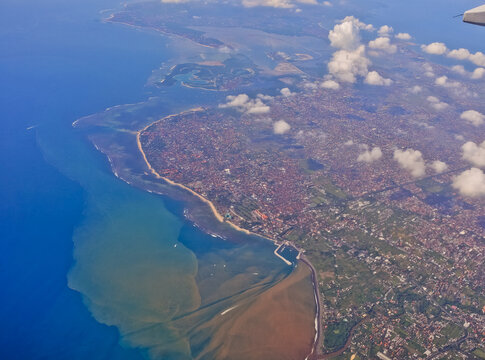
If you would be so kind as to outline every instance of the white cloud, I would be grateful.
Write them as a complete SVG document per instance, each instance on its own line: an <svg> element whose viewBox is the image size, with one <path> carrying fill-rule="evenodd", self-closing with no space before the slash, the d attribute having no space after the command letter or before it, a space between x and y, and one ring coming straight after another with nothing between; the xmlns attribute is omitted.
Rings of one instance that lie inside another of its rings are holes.
<svg viewBox="0 0 485 360"><path fill-rule="evenodd" d="M441 55L445 54L448 50L445 44L440 42L435 42L428 45L422 45L421 48L424 52L429 53L427 54Z"/></svg>
<svg viewBox="0 0 485 360"><path fill-rule="evenodd" d="M270 112L270 107L266 105L262 102L261 97L266 97L260 94L261 96L255 99L250 99L248 95L244 94L240 94L236 96L231 95L226 97L226 104L220 104L218 108L234 108L239 111L248 114L264 114Z"/></svg>
<svg viewBox="0 0 485 360"><path fill-rule="evenodd" d="M293 8L294 4L289 0L242 0L242 5L249 8L252 7L264 6L264 7L285 8Z"/></svg>
<svg viewBox="0 0 485 360"><path fill-rule="evenodd" d="M191 0L161 0L162 3L185 3Z"/></svg>
<svg viewBox="0 0 485 360"><path fill-rule="evenodd" d="M428 45L421 45L421 49L425 52L429 54L442 55L446 55L447 57L459 60L467 60L480 67L485 67L485 54L479 51L473 54L469 50L464 48L449 50L444 43L439 42L435 42Z"/></svg>
<svg viewBox="0 0 485 360"><path fill-rule="evenodd" d="M470 54L469 50L462 48L458 49L452 50L447 54L448 57L460 60L464 60L468 58L471 54Z"/></svg>
<svg viewBox="0 0 485 360"><path fill-rule="evenodd" d="M479 66L485 66L485 54L481 52L476 52L478 53L472 54L470 55L468 59L470 61L476 65Z"/></svg>
<svg viewBox="0 0 485 360"><path fill-rule="evenodd" d="M368 72L368 67L371 63L369 59L365 55L365 46L361 45L355 51L341 50L334 53L331 60L328 64L329 73L336 77L339 80L345 82L356 83L356 76L366 76Z"/></svg>
<svg viewBox="0 0 485 360"><path fill-rule="evenodd" d="M477 168L472 168L463 172L454 179L452 184L453 188L457 189L462 195L472 197L476 197L485 195L485 175L483 171Z"/></svg>
<svg viewBox="0 0 485 360"><path fill-rule="evenodd" d="M287 122L283 120L279 120L279 121L274 122L273 126L273 130L275 134L283 134L289 131L291 127Z"/></svg>
<svg viewBox="0 0 485 360"><path fill-rule="evenodd" d="M476 126L482 125L485 121L485 115L477 111L473 110L468 110L463 112L460 116L460 118L467 121L473 125Z"/></svg>
<svg viewBox="0 0 485 360"><path fill-rule="evenodd" d="M399 34L395 35L396 38L402 40L410 40L412 38L410 34L406 33L397 33Z"/></svg>
<svg viewBox="0 0 485 360"><path fill-rule="evenodd" d="M456 88L461 86L462 85L458 82L454 81L449 81L448 77L446 76L442 76L437 78L436 77L435 83L436 85L449 88Z"/></svg>
<svg viewBox="0 0 485 360"><path fill-rule="evenodd" d="M449 106L447 103L440 101L437 97L433 96L429 96L428 95L427 100L430 104L435 110L440 111L445 109Z"/></svg>
<svg viewBox="0 0 485 360"><path fill-rule="evenodd" d="M451 70L461 75L470 77L472 79L476 80L480 79L485 76L485 68L480 67L476 68L473 72L467 72L463 65L455 65L451 67Z"/></svg>
<svg viewBox="0 0 485 360"><path fill-rule="evenodd" d="M340 87L339 83L333 80L327 80L321 83L321 87L327 89L338 90Z"/></svg>
<svg viewBox="0 0 485 360"><path fill-rule="evenodd" d="M452 71L462 75L467 75L467 71L465 69L463 65L456 65L451 68Z"/></svg>
<svg viewBox="0 0 485 360"><path fill-rule="evenodd" d="M430 77L434 77L435 75L433 67L430 64L426 63L422 65L425 72L425 76Z"/></svg>
<svg viewBox="0 0 485 360"><path fill-rule="evenodd" d="M323 5L329 7L333 6L331 2L327 1L325 1L324 0Z"/></svg>
<svg viewBox="0 0 485 360"><path fill-rule="evenodd" d="M360 39L359 28L354 21L349 20L341 23L334 26L333 30L330 30L328 37L332 46L339 49L350 50L354 50L358 47L360 43Z"/></svg>
<svg viewBox="0 0 485 360"><path fill-rule="evenodd" d="M304 82L303 85L304 88L306 89L315 91L318 87L318 85L316 83L312 82Z"/></svg>
<svg viewBox="0 0 485 360"><path fill-rule="evenodd" d="M461 146L463 152L462 157L473 165L478 167L485 168L485 141L478 145L470 141Z"/></svg>
<svg viewBox="0 0 485 360"><path fill-rule="evenodd" d="M478 67L480 68L476 68L471 75L471 78L474 79L480 79L485 76L485 68Z"/></svg>
<svg viewBox="0 0 485 360"><path fill-rule="evenodd" d="M296 1L303 4L316 5L319 3L315 0L298 0Z"/></svg>
<svg viewBox="0 0 485 360"><path fill-rule="evenodd" d="M397 49L396 45L390 43L390 39L387 37L379 37L369 42L369 48L375 49L376 50L380 50L391 54L396 53Z"/></svg>
<svg viewBox="0 0 485 360"><path fill-rule="evenodd" d="M383 78L379 73L375 71L370 71L367 75L364 81L365 83L370 85L385 86L390 86L393 82L391 79Z"/></svg>
<svg viewBox="0 0 485 360"><path fill-rule="evenodd" d="M422 87L418 85L413 86L410 90L410 92L414 94L418 94L418 93L422 92Z"/></svg>
<svg viewBox="0 0 485 360"><path fill-rule="evenodd" d="M366 83L373 85L390 85L393 80L382 78L378 73L374 71L369 74L369 68L371 62L366 55L366 47L360 43L360 30L373 31L373 26L362 22L353 16L347 16L329 32L329 39L332 46L340 49L335 52L327 66L330 74L327 80L333 78L341 82L346 82L355 83L358 77L364 77ZM395 45L390 45L387 40L380 40L376 39L372 44L382 50L393 52ZM330 86L330 88L336 88L336 84L324 82L323 87Z"/></svg>
<svg viewBox="0 0 485 360"><path fill-rule="evenodd" d="M387 25L384 25L379 28L378 33L381 36L389 36L394 30L393 28Z"/></svg>
<svg viewBox="0 0 485 360"><path fill-rule="evenodd" d="M382 152L380 148L379 147L375 147L371 150L366 150L358 156L357 161L362 162L370 163L380 159L382 156Z"/></svg>
<svg viewBox="0 0 485 360"><path fill-rule="evenodd" d="M419 150L408 149L404 151L398 149L394 151L394 159L399 163L400 167L410 172L413 177L418 178L424 176L426 168L424 160L422 154Z"/></svg>
<svg viewBox="0 0 485 360"><path fill-rule="evenodd" d="M265 101L270 101L274 99L274 97L269 95L265 95L260 93L261 94L257 94L257 98L258 98Z"/></svg>
<svg viewBox="0 0 485 360"><path fill-rule="evenodd" d="M289 97L293 95L294 95L289 88L284 88L280 90L280 93L285 97Z"/></svg>
<svg viewBox="0 0 485 360"><path fill-rule="evenodd" d="M257 99L253 101L255 102L250 102L248 105L246 112L248 114L264 114L269 112L270 111L270 107L264 104L260 99Z"/></svg>
<svg viewBox="0 0 485 360"><path fill-rule="evenodd" d="M447 170L448 170L448 166L446 163L439 160L436 160L430 165L433 170L438 174L440 174Z"/></svg>
<svg viewBox="0 0 485 360"><path fill-rule="evenodd" d="M448 57L453 58L459 60L467 60L473 63L478 66L485 66L485 55L481 52L476 52L475 54L471 53L468 49L462 48L458 49L455 49L450 51L447 55Z"/></svg>
<svg viewBox="0 0 485 360"><path fill-rule="evenodd" d="M353 140L349 140L344 143L345 146L349 146L354 145L354 141Z"/></svg>
<svg viewBox="0 0 485 360"><path fill-rule="evenodd" d="M353 16L348 16L339 22L342 23L347 22L351 22L360 29L363 30L370 31L374 31L375 29L373 25L371 24L366 24L361 21Z"/></svg>
<svg viewBox="0 0 485 360"><path fill-rule="evenodd" d="M218 51L222 53L228 54L232 52L232 49L227 46L223 46L219 48Z"/></svg>

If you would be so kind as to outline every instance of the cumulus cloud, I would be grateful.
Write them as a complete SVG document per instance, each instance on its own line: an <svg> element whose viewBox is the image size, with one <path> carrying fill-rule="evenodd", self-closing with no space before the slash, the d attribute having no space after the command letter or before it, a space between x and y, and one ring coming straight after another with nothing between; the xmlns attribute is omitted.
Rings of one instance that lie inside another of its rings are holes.
<svg viewBox="0 0 485 360"><path fill-rule="evenodd" d="M252 7L264 6L264 7L285 8L293 8L294 4L289 0L242 0L242 5L249 8Z"/></svg>
<svg viewBox="0 0 485 360"><path fill-rule="evenodd" d="M291 127L287 122L283 120L280 120L273 123L273 130L275 134L283 134L289 131Z"/></svg>
<svg viewBox="0 0 485 360"><path fill-rule="evenodd" d="M321 3L325 6L329 7L333 6L331 2L327 1L323 1L325 2Z"/></svg>
<svg viewBox="0 0 485 360"><path fill-rule="evenodd" d="M382 77L379 73L375 71L372 71L367 74L365 79L364 81L365 83L370 85L385 86L389 86L394 82L390 79L389 79Z"/></svg>
<svg viewBox="0 0 485 360"><path fill-rule="evenodd" d="M433 68L430 64L426 63L422 65L425 72L425 76L430 77L435 77L434 69Z"/></svg>
<svg viewBox="0 0 485 360"><path fill-rule="evenodd" d="M435 83L436 85L449 88L457 88L461 86L461 85L459 82L455 81L449 81L448 77L446 76L442 76L437 78L436 77Z"/></svg>
<svg viewBox="0 0 485 360"><path fill-rule="evenodd" d="M318 88L318 84L313 82L308 82L308 81L303 83L303 86L305 89L314 91Z"/></svg>
<svg viewBox="0 0 485 360"><path fill-rule="evenodd" d="M481 68L476 68L471 75L471 78L474 79L480 79L485 76L485 68L483 68L479 67Z"/></svg>
<svg viewBox="0 0 485 360"><path fill-rule="evenodd" d="M232 49L227 46L223 46L219 48L218 51L225 54L228 54L232 52Z"/></svg>
<svg viewBox="0 0 485 360"><path fill-rule="evenodd" d="M412 38L410 34L406 33L397 33L399 34L395 35L396 38L402 40L410 40Z"/></svg>
<svg viewBox="0 0 485 360"><path fill-rule="evenodd" d="M289 97L293 95L294 95L289 88L284 88L280 90L280 93L285 97Z"/></svg>
<svg viewBox="0 0 485 360"><path fill-rule="evenodd" d="M442 55L446 55L447 57L459 60L467 60L480 67L485 67L485 54L479 51L475 53L471 53L468 49L463 48L451 50L448 49L444 43L439 42L435 42L428 45L421 45L421 49L425 52L429 54Z"/></svg>
<svg viewBox="0 0 485 360"><path fill-rule="evenodd" d="M346 22L351 22L361 30L372 31L374 31L375 30L373 25L371 24L366 24L361 21L353 16L348 16L339 22L343 23Z"/></svg>
<svg viewBox="0 0 485 360"><path fill-rule="evenodd" d="M239 111L248 114L255 114L253 115L269 113L270 109L271 108L263 103L262 98L268 100L268 97L260 94L256 99L250 99L248 95L244 94L240 94L236 96L230 95L226 97L226 104L220 104L218 108L234 108Z"/></svg>
<svg viewBox="0 0 485 360"><path fill-rule="evenodd" d="M465 120L475 126L477 126L482 125L485 121L485 115L477 111L473 110L468 110L463 112L460 116L461 119Z"/></svg>
<svg viewBox="0 0 485 360"><path fill-rule="evenodd" d="M369 42L369 48L386 52L390 54L396 53L397 49L396 45L390 43L390 38L386 37L379 37Z"/></svg>
<svg viewBox="0 0 485 360"><path fill-rule="evenodd" d="M249 8L259 6L263 6L284 9L290 9L296 7L292 0L242 0L242 5ZM301 4L312 5L316 5L318 4L317 0L297 0L295 1ZM301 11L301 9L296 9L297 13Z"/></svg>
<svg viewBox="0 0 485 360"><path fill-rule="evenodd" d="M339 49L333 55L327 66L329 71L330 76L327 80L333 78L340 82L346 82L355 83L358 77L363 77L365 82L372 85L390 85L392 80L383 78L375 71L369 73L369 68L371 61L366 57L366 46L360 43L360 30L373 31L374 29L372 25L366 24L352 16L348 16L335 26L329 33L329 39L332 46ZM396 51L396 46L390 44L388 39L383 38L379 38L370 43L377 50L387 51L391 53ZM323 82L322 87L337 88L334 83Z"/></svg>
<svg viewBox="0 0 485 360"><path fill-rule="evenodd" d="M463 48L459 48L461 49L455 49L450 51L447 55L448 57L453 58L459 60L467 60L473 63L478 66L485 66L485 54L479 51L474 54L469 51L470 50Z"/></svg>
<svg viewBox="0 0 485 360"><path fill-rule="evenodd" d="M340 24L335 25L333 29L329 33L328 37L332 46L339 49L350 50L354 50L359 47L360 41L360 34L359 27L354 21L350 20L349 21L345 21Z"/></svg>
<svg viewBox="0 0 485 360"><path fill-rule="evenodd" d="M435 42L428 45L422 45L421 48L424 52L429 53L427 54L441 55L445 54L448 50L445 44L440 42Z"/></svg>
<svg viewBox="0 0 485 360"><path fill-rule="evenodd" d="M362 153L358 155L357 161L362 162L370 163L380 159L382 156L382 152L380 148L379 147L375 147L371 150L367 150Z"/></svg>
<svg viewBox="0 0 485 360"><path fill-rule="evenodd" d="M441 111L447 108L449 105L445 102L440 101L437 97L433 96L429 96L428 95L427 100L430 104L431 107L438 111Z"/></svg>
<svg viewBox="0 0 485 360"><path fill-rule="evenodd" d="M460 60L464 60L468 58L471 54L470 54L469 50L462 48L458 49L452 50L447 54L448 57Z"/></svg>
<svg viewBox="0 0 485 360"><path fill-rule="evenodd" d="M440 174L447 170L448 170L448 166L446 163L439 160L436 160L430 165L433 170L438 174Z"/></svg>
<svg viewBox="0 0 485 360"><path fill-rule="evenodd" d="M470 54L470 57L469 55L468 60L478 66L485 66L485 54L481 52L477 52L474 54Z"/></svg>
<svg viewBox="0 0 485 360"><path fill-rule="evenodd" d="M483 171L477 168L472 168L463 172L454 179L452 184L453 188L457 189L462 195L472 197L476 197L485 195L485 175Z"/></svg>
<svg viewBox="0 0 485 360"><path fill-rule="evenodd" d="M340 87L339 83L333 80L327 80L321 83L321 87L327 89L338 90Z"/></svg>
<svg viewBox="0 0 485 360"><path fill-rule="evenodd" d="M361 45L355 51L341 50L334 53L331 60L328 64L329 73L339 80L345 82L355 83L358 76L366 76L368 72L368 68L372 62L365 56L365 46Z"/></svg>
<svg viewBox="0 0 485 360"><path fill-rule="evenodd" d="M394 159L399 163L400 167L410 172L413 177L418 178L424 176L426 168L424 160L422 154L419 150L409 149L404 151L398 149L394 151Z"/></svg>
<svg viewBox="0 0 485 360"><path fill-rule="evenodd" d="M409 91L414 94L418 94L418 93L422 92L422 87L418 85L416 85L412 87Z"/></svg>
<svg viewBox="0 0 485 360"><path fill-rule="evenodd" d="M485 168L485 141L478 145L475 143L470 141L461 146L463 151L462 155L463 159L469 161L473 165L481 168Z"/></svg>
<svg viewBox="0 0 485 360"><path fill-rule="evenodd" d="M394 30L393 28L387 25L384 25L379 28L378 33L381 36L389 36Z"/></svg>
<svg viewBox="0 0 485 360"><path fill-rule="evenodd" d="M465 69L463 65L454 65L456 66L452 66L451 70L456 73L460 74L461 75L467 75L467 71Z"/></svg>

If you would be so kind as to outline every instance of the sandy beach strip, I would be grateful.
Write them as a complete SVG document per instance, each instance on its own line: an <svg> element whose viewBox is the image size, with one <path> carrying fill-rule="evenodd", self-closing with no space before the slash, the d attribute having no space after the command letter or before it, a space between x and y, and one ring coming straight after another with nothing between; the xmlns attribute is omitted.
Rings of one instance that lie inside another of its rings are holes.
<svg viewBox="0 0 485 360"><path fill-rule="evenodd" d="M149 162L143 149L140 138L142 132L158 122L167 120L173 117L189 113L194 112L204 111L205 109L201 107L192 109L179 113L170 115L149 124L140 130L136 134L136 139L138 148L147 166L150 171L156 178L161 179L174 186L176 186L185 190L197 197L209 206L214 215L218 221L222 223L225 222L236 230L244 233L248 235L252 235L269 240L277 245L277 241L274 239L254 233L246 229L241 228L232 222L224 219L224 218L218 211L214 204L209 200L200 194L196 192L188 187L180 183L175 182L168 178L161 176L152 166Z"/></svg>

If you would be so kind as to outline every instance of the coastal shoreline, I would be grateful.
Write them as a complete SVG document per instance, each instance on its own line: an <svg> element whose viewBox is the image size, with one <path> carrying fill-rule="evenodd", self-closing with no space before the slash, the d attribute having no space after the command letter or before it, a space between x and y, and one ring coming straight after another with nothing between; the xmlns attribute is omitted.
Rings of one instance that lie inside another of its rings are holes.
<svg viewBox="0 0 485 360"><path fill-rule="evenodd" d="M191 194L195 196L208 205L216 219L221 223L226 223L234 229L248 235L253 235L271 241L277 248L274 252L276 256L281 258L288 265L292 264L277 253L279 246L283 245L283 241L281 244L276 240L250 231L242 228L230 221L224 219L215 206L213 202L203 196L190 188L182 184L160 175L152 166L148 160L140 140L141 133L153 125L157 123L171 118L177 116L193 112L198 112L206 110L202 107L198 107L174 114L166 116L147 125L136 132L136 140L138 149L148 169L157 179L161 179L171 185L187 191ZM319 347L322 332L320 320L321 316L320 296L319 295L317 274L315 269L309 260L304 255L300 258L300 254L297 258L299 262L303 263L311 270L311 279L313 286L316 310L315 317L315 336L313 345L310 353L305 358L305 360L318 358L320 354ZM301 250L297 249L293 244L288 244L291 246L301 253Z"/></svg>
<svg viewBox="0 0 485 360"><path fill-rule="evenodd" d="M197 108L194 108L180 113L169 115L149 124L140 130L136 132L136 139L138 148L148 169L157 179L161 179L172 185L183 189L191 193L209 206L213 214L220 223L226 223L236 230L244 233L247 235L251 235L260 237L270 241L277 245L278 245L278 241L274 239L255 233L240 227L230 221L224 219L224 218L218 211L213 202L212 202L200 194L188 187L180 183L175 182L168 178L161 176L152 166L149 162L143 149L140 138L142 132L157 123L171 118L177 116L193 112L198 112L206 110L201 107Z"/></svg>
<svg viewBox="0 0 485 360"><path fill-rule="evenodd" d="M200 46L205 47L211 49L217 49L217 46L212 46L201 43L189 38L189 37L174 33L165 31L155 27L146 27L129 23L129 22L114 20L115 14L111 14L111 15L102 21L106 23L119 24L130 27L140 30L149 30L154 31L158 33L173 39L184 39L189 41Z"/></svg>

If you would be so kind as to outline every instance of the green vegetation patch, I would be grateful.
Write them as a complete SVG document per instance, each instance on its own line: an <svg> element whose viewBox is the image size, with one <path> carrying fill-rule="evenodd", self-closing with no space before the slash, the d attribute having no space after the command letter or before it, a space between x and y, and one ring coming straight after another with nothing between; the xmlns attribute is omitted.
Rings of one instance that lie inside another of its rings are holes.
<svg viewBox="0 0 485 360"><path fill-rule="evenodd" d="M351 321L341 321L335 323L329 324L324 333L324 344L325 348L329 351L334 351L342 348L345 344L347 340L350 335L350 331L355 324L355 322Z"/></svg>
<svg viewBox="0 0 485 360"><path fill-rule="evenodd" d="M484 359L485 360L485 351L479 348L477 348L471 353L480 359Z"/></svg>

